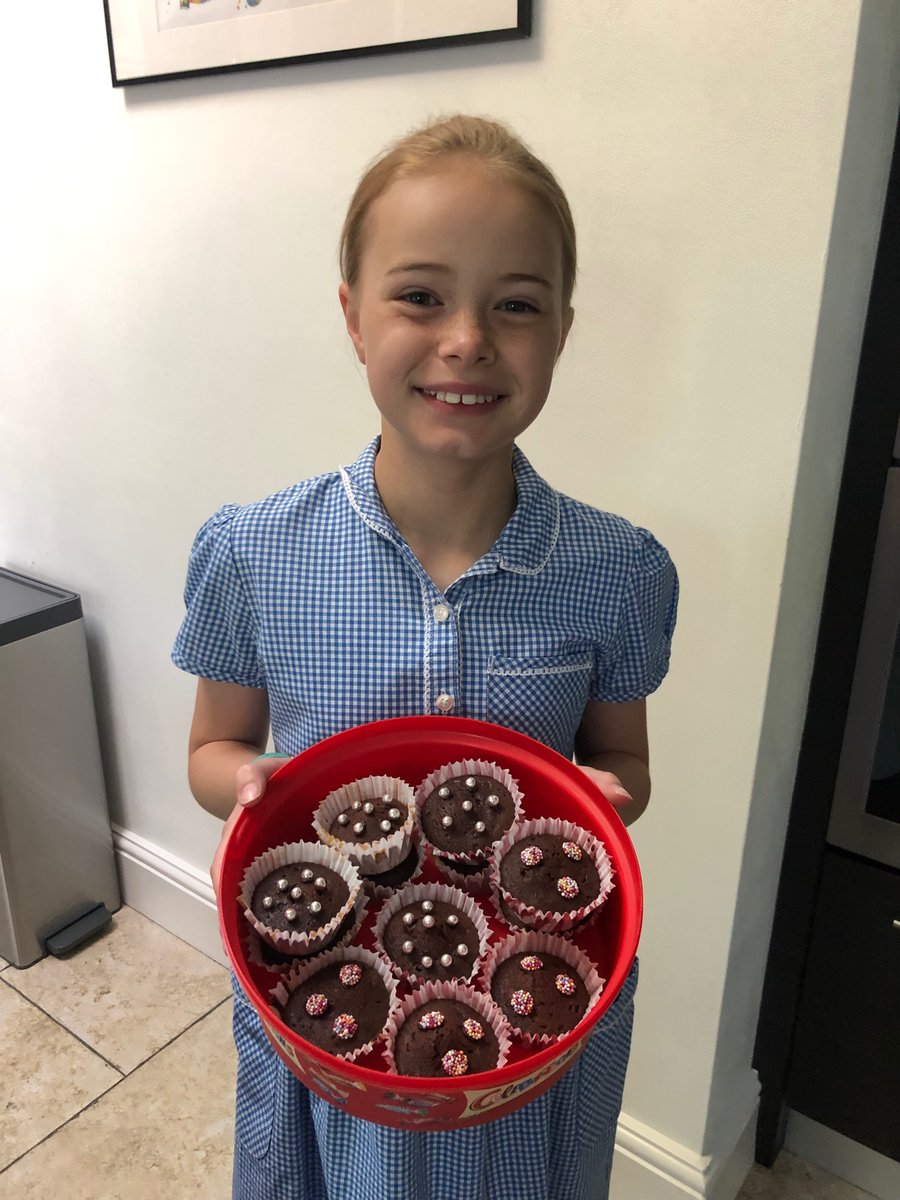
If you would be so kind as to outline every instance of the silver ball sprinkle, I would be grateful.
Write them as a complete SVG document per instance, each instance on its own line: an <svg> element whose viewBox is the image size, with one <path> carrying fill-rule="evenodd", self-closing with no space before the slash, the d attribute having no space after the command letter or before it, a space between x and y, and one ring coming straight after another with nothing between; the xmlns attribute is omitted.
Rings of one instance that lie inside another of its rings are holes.
<svg viewBox="0 0 900 1200"><path fill-rule="evenodd" d="M421 966L426 969L432 968L433 962L431 957L426 955L421 960Z"/></svg>
<svg viewBox="0 0 900 1200"><path fill-rule="evenodd" d="M316 915L321 912L322 906L320 902L314 899L309 906L309 910L312 914Z"/></svg>
<svg viewBox="0 0 900 1200"><path fill-rule="evenodd" d="M487 798L487 802L490 807L495 808L500 804L500 798L495 794L490 794Z"/></svg>
<svg viewBox="0 0 900 1200"><path fill-rule="evenodd" d="M473 791L477 788L477 782L475 778L470 776L466 778L465 782L465 786L468 790Z"/></svg>
<svg viewBox="0 0 900 1200"><path fill-rule="evenodd" d="M486 827L484 821L477 821L474 827L475 831L479 833L483 833Z"/></svg>
<svg viewBox="0 0 900 1200"><path fill-rule="evenodd" d="M390 820L385 819L380 822L380 829L386 833L390 832L392 828Z"/></svg>
<svg viewBox="0 0 900 1200"><path fill-rule="evenodd" d="M360 800L354 800L351 807L353 811L360 811L363 805Z"/></svg>
<svg viewBox="0 0 900 1200"><path fill-rule="evenodd" d="M449 798L451 794L450 788L445 785L438 789L438 796L443 799Z"/></svg>
<svg viewBox="0 0 900 1200"><path fill-rule="evenodd" d="M390 793L385 793L382 798L385 803L390 804L392 798Z"/></svg>
<svg viewBox="0 0 900 1200"><path fill-rule="evenodd" d="M349 822L349 818L346 813L342 813L337 817L338 824L342 826L346 826Z"/></svg>
<svg viewBox="0 0 900 1200"><path fill-rule="evenodd" d="M434 908L434 903L430 900L426 900L422 902L422 911L428 913L432 912Z"/></svg>
<svg viewBox="0 0 900 1200"><path fill-rule="evenodd" d="M290 895L293 900L300 900L303 896L303 890L300 886L296 886L291 889Z"/></svg>
<svg viewBox="0 0 900 1200"><path fill-rule="evenodd" d="M464 957L468 956L469 951L467 945L463 943L459 943L456 948L456 952L459 956Z"/></svg>
<svg viewBox="0 0 900 1200"><path fill-rule="evenodd" d="M290 907L285 910L284 914L287 921L292 921L296 920L297 916L297 912L295 908Z"/></svg>
<svg viewBox="0 0 900 1200"><path fill-rule="evenodd" d="M453 822L451 816L448 814L442 817L441 823L444 828L448 828L452 827Z"/></svg>
<svg viewBox="0 0 900 1200"><path fill-rule="evenodd" d="M414 924L415 920L415 915L411 912L405 912L402 918L403 924L408 927L410 927Z"/></svg>
<svg viewBox="0 0 900 1200"><path fill-rule="evenodd" d="M401 948L403 952L408 955L412 953L414 949L413 941L406 940L408 941L403 942Z"/></svg>
<svg viewBox="0 0 900 1200"><path fill-rule="evenodd" d="M362 834L364 832L365 826L363 822L358 822L354 824L353 829L354 833L358 834Z"/></svg>
<svg viewBox="0 0 900 1200"><path fill-rule="evenodd" d="M307 868L302 871L301 878L304 882L308 882L312 880L314 876L314 872L311 868Z"/></svg>
<svg viewBox="0 0 900 1200"><path fill-rule="evenodd" d="M289 881L285 878L280 878L277 882L277 887L278 891L282 892L287 891L289 885Z"/></svg>
<svg viewBox="0 0 900 1200"><path fill-rule="evenodd" d="M428 914L423 917L422 922L424 928L432 928L435 923L435 919L432 915Z"/></svg>
<svg viewBox="0 0 900 1200"><path fill-rule="evenodd" d="M374 809L374 804L371 802L366 802L363 806L363 812L369 815L373 813Z"/></svg>
<svg viewBox="0 0 900 1200"><path fill-rule="evenodd" d="M270 896L265 896L263 899L263 909L269 910L273 908L274 904L274 899Z"/></svg>
<svg viewBox="0 0 900 1200"><path fill-rule="evenodd" d="M399 809L395 808L391 808L388 814L389 818L393 821L399 820L401 817L401 813Z"/></svg>
<svg viewBox="0 0 900 1200"><path fill-rule="evenodd" d="M441 956L440 962L443 967L447 968L451 966L453 961L452 956L448 953Z"/></svg>
<svg viewBox="0 0 900 1200"><path fill-rule="evenodd" d="M463 811L467 812L471 812L473 808L473 802L469 799L467 799L462 802L462 807Z"/></svg>
<svg viewBox="0 0 900 1200"><path fill-rule="evenodd" d="M327 890L327 885L326 881L324 877L317 877L314 884L316 891L322 891Z"/></svg>
<svg viewBox="0 0 900 1200"><path fill-rule="evenodd" d="M450 914L447 918L447 924L451 926L456 926L458 923L458 916L454 914Z"/></svg>

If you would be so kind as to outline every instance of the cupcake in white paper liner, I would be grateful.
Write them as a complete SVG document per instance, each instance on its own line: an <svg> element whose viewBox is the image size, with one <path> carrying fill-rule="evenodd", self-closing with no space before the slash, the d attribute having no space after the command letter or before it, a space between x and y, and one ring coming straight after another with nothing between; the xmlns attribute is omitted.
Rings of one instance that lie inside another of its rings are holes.
<svg viewBox="0 0 900 1200"><path fill-rule="evenodd" d="M491 858L477 864L448 858L431 850L431 858L435 866L450 884L472 895L487 896L491 895L490 876Z"/></svg>
<svg viewBox="0 0 900 1200"><path fill-rule="evenodd" d="M361 882L355 865L342 855L317 842L298 842L283 844L265 851L250 864L241 881L238 897L246 919L264 941L280 953L306 957L328 947L338 937L343 937L346 931L345 921L352 925L361 888ZM347 896L336 905L328 902L328 875L322 874L321 867L340 878L347 890ZM258 885L273 875L271 894L261 899L256 896ZM278 928L276 922L283 912L285 928ZM259 911L255 913L252 907L255 899L259 899ZM270 923L263 919L263 912L271 912ZM280 877L274 877L278 868L284 868ZM314 925L320 911L322 924ZM296 921L300 928L291 928L291 921ZM269 905L268 911L261 908L263 904ZM301 880L301 870L306 873Z"/></svg>
<svg viewBox="0 0 900 1200"><path fill-rule="evenodd" d="M377 955L362 947L332 948L309 961L298 964L270 993L270 1002L284 1021L298 1036L348 1062L367 1054L386 1033L387 1024L396 1005L397 983L388 967ZM302 994L292 1005L292 998L299 990ZM317 988L316 980L321 980L321 991Z"/></svg>
<svg viewBox="0 0 900 1200"><path fill-rule="evenodd" d="M416 882L420 879L426 860L425 850L413 836L410 843L409 855L396 866L383 874L362 877L363 889L373 901L382 902L391 898L398 890Z"/></svg>
<svg viewBox="0 0 900 1200"><path fill-rule="evenodd" d="M604 846L594 835L578 826L557 818L538 818L523 821L509 831L495 849L491 869L491 889L496 891L518 924L538 931L563 933L578 926L601 907L614 886L612 864ZM562 903L558 908L551 907L551 900L558 894ZM518 854L518 860L510 859L508 869L504 867L511 852ZM547 896L544 900L535 900L535 896Z"/></svg>
<svg viewBox="0 0 900 1200"><path fill-rule="evenodd" d="M523 797L516 781L507 770L490 761L465 759L439 767L421 782L415 792L416 822L423 840L435 854L467 863L479 864L488 860L493 847L520 818Z"/></svg>
<svg viewBox="0 0 900 1200"><path fill-rule="evenodd" d="M354 862L362 876L375 876L391 869L407 858L415 818L413 789L402 779L385 776L370 776L349 783L329 793L314 812L313 825L316 835L322 843L344 855Z"/></svg>
<svg viewBox="0 0 900 1200"><path fill-rule="evenodd" d="M241 944L246 962L273 975L284 975L296 965L297 960L296 956L283 954L277 951L259 936L254 928L245 923L241 936Z"/></svg>
<svg viewBox="0 0 900 1200"><path fill-rule="evenodd" d="M491 948L482 966L479 981L501 1010L513 1031L529 1046L537 1047L549 1045L578 1025L599 1000L605 981L587 956L564 937L545 933L527 932L513 934ZM496 975L500 991L492 990ZM518 964L511 962L517 956L523 956ZM541 1032L546 1025L550 1030Z"/></svg>
<svg viewBox="0 0 900 1200"><path fill-rule="evenodd" d="M454 978L468 983L473 978L486 950L491 934L484 912L472 898L458 888L438 883L421 883L405 887L387 900L376 917L374 928L376 950L398 977L414 984Z"/></svg>
<svg viewBox="0 0 900 1200"><path fill-rule="evenodd" d="M440 1078L468 1076L505 1066L511 1043L511 1032L502 1012L488 995L456 980L429 982L419 987L395 1006L388 1021L384 1056L390 1073ZM395 1052L398 1037L409 1020L416 1023L408 1030L420 1044L414 1051L424 1068L413 1072L400 1072ZM483 1055L489 1059L480 1066L478 1061ZM459 1005L464 1005L472 1012L467 1014ZM496 1042L496 1062L493 1053L494 1038Z"/></svg>

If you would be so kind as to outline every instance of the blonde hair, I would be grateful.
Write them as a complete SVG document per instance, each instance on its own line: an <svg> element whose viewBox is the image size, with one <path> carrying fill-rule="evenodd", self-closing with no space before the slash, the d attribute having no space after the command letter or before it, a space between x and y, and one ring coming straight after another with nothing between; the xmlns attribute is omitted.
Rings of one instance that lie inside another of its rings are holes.
<svg viewBox="0 0 900 1200"><path fill-rule="evenodd" d="M357 284L364 245L364 224L372 204L396 181L427 172L447 156L466 154L479 158L512 182L524 188L543 204L559 230L562 248L563 306L569 308L576 278L576 233L568 201L554 174L510 129L495 120L458 114L415 130L391 144L369 167L360 180L348 206L339 244L339 261L343 281L351 287Z"/></svg>

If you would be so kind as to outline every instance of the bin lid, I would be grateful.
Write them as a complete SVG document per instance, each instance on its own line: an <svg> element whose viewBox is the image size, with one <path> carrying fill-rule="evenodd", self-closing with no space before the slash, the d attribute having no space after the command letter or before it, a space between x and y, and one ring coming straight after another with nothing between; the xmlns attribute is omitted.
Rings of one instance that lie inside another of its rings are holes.
<svg viewBox="0 0 900 1200"><path fill-rule="evenodd" d="M0 568L0 647L80 618L82 613L80 598L76 593Z"/></svg>

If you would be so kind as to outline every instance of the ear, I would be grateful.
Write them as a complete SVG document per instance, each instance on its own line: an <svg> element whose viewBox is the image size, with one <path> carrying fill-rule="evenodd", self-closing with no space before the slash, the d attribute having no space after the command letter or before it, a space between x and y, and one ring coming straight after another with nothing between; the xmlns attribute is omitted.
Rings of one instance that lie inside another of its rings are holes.
<svg viewBox="0 0 900 1200"><path fill-rule="evenodd" d="M344 315L347 330L359 360L364 366L366 362L363 339L360 332L359 313L358 305L350 288L345 282L339 286L339 298Z"/></svg>
<svg viewBox="0 0 900 1200"><path fill-rule="evenodd" d="M574 309L570 306L564 315L562 325L560 338L556 356L557 362L561 355L566 344L568 336L572 326L574 318Z"/></svg>

